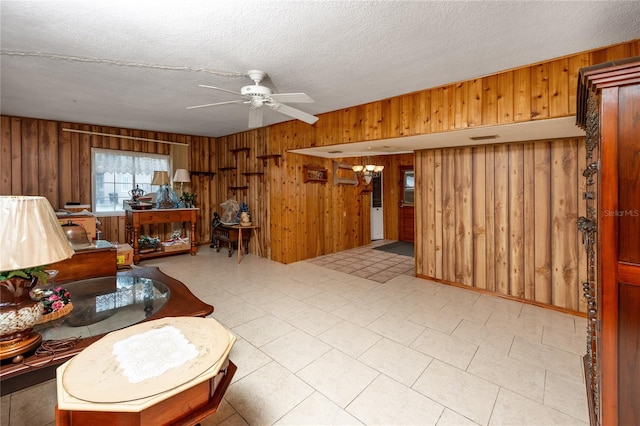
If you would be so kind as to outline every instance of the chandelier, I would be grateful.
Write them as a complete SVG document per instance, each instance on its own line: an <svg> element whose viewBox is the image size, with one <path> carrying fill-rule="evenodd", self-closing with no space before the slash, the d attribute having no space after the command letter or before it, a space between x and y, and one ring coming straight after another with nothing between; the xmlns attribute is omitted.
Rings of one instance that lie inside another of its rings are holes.
<svg viewBox="0 0 640 426"><path fill-rule="evenodd" d="M368 156L365 165L356 165L352 166L353 171L364 180L367 185L371 183L371 180L375 177L379 177L381 173L385 166L372 164Z"/></svg>

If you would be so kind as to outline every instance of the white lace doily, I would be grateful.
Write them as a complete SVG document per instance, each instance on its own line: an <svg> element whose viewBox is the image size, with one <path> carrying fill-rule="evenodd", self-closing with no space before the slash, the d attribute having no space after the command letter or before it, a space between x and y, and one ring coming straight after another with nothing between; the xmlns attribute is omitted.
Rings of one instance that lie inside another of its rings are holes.
<svg viewBox="0 0 640 426"><path fill-rule="evenodd" d="M189 342L179 330L172 326L166 326L150 330L143 333L131 336L121 341L115 342L113 346L113 353L120 367L130 383L138 383L150 378L156 377L161 375L170 369L178 367L197 356L198 351L195 345Z"/></svg>

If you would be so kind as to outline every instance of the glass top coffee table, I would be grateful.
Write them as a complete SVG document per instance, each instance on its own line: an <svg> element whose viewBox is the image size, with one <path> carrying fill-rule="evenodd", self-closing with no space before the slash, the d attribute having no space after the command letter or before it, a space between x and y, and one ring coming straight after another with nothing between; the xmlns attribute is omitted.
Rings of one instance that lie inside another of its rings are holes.
<svg viewBox="0 0 640 426"><path fill-rule="evenodd" d="M23 362L15 364L4 362L0 367L1 390L3 395L55 377L55 368L75 355L107 333L145 321L174 316L194 316L205 317L213 312L213 306L206 304L193 295L183 283L163 273L156 267L145 267L119 273L115 276L102 277L63 283L56 285L70 291L73 309L67 316L34 326L34 330L42 335L43 343L78 338L73 347L61 351L53 355L37 356L33 354L26 356Z"/></svg>

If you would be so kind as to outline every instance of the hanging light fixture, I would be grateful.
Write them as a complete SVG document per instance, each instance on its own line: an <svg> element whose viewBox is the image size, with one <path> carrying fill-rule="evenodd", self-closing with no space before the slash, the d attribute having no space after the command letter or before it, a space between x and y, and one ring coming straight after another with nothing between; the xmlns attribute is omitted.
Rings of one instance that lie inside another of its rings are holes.
<svg viewBox="0 0 640 426"><path fill-rule="evenodd" d="M380 165L376 165L371 162L368 156L365 165L356 165L352 166L353 171L364 180L367 185L371 183L371 180L375 177L379 177L385 166Z"/></svg>

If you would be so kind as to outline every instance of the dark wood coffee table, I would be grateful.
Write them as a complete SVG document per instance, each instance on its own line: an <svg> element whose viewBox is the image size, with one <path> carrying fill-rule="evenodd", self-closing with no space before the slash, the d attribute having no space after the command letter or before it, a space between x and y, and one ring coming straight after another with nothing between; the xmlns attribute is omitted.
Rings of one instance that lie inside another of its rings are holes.
<svg viewBox="0 0 640 426"><path fill-rule="evenodd" d="M174 316L193 316L204 317L212 313L214 308L198 299L183 283L163 273L157 267L146 267L120 272L115 276L95 278L58 284L70 292L74 309L70 314L60 319L36 326L35 330L43 335L43 340L56 340L80 336L73 348L51 355L43 356L27 355L22 363L13 364L7 359L0 367L0 390L3 395L55 378L56 368L74 356L109 332L145 321Z"/></svg>

